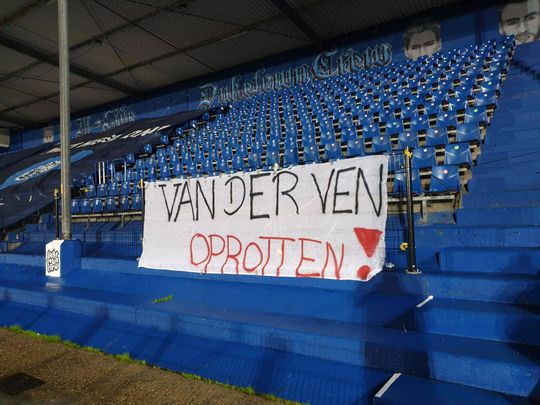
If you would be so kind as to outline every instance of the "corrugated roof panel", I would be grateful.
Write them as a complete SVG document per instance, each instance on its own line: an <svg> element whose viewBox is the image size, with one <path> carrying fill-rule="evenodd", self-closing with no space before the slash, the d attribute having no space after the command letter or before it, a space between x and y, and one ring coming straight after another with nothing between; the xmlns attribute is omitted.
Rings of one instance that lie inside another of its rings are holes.
<svg viewBox="0 0 540 405"><path fill-rule="evenodd" d="M0 18L3 19L14 14L30 5L35 0L2 0L0 11Z"/></svg>
<svg viewBox="0 0 540 405"><path fill-rule="evenodd" d="M34 99L35 98L33 94L30 94L16 86L15 83L5 83L0 83L0 110L24 103Z"/></svg>
<svg viewBox="0 0 540 405"><path fill-rule="evenodd" d="M205 74L211 73L211 70L191 57L185 54L180 54L152 64L153 67L167 74L176 81L186 80L186 79Z"/></svg>
<svg viewBox="0 0 540 405"><path fill-rule="evenodd" d="M95 105L103 104L120 99L125 98L125 94L112 90L106 90L95 88L91 83L90 87L84 87L72 90L71 93L71 101L70 101L72 110L83 110L91 107Z"/></svg>
<svg viewBox="0 0 540 405"><path fill-rule="evenodd" d="M250 61L259 59L305 45L306 41L274 34L271 34L258 31L249 31L241 34L196 50L191 52L191 54L216 69L222 69L234 66Z"/></svg>
<svg viewBox="0 0 540 405"><path fill-rule="evenodd" d="M227 22L240 25L247 25L255 23L280 14L279 10L273 5L271 1L265 0L229 0L225 1L205 0L198 0L187 5L186 12L193 13L216 21Z"/></svg>
<svg viewBox="0 0 540 405"><path fill-rule="evenodd" d="M122 51L124 55L132 57L137 62L146 60L175 50L175 48L170 46L164 42L138 28L134 27L134 28L116 33L108 38L113 46Z"/></svg>
<svg viewBox="0 0 540 405"><path fill-rule="evenodd" d="M59 91L58 83L59 77L59 72L57 68L49 65L42 64L4 82L5 84L38 97L44 96ZM72 74L70 77L70 86L76 85L84 81L84 79Z"/></svg>
<svg viewBox="0 0 540 405"><path fill-rule="evenodd" d="M165 73L159 71L151 66L144 66L128 72L120 73L111 77L111 78L125 84L136 88L142 91L147 91L164 86L167 84L173 83L177 80Z"/></svg>
<svg viewBox="0 0 540 405"><path fill-rule="evenodd" d="M238 25L224 23L211 20L207 18L198 17L168 12L157 16L141 24L145 28L165 39L176 46L177 48L181 48L213 38L215 38L238 28Z"/></svg>
<svg viewBox="0 0 540 405"><path fill-rule="evenodd" d="M78 65L85 66L93 72L104 75L123 68L124 66L111 46L105 41L100 46L93 44L86 46L70 53L70 60ZM119 53L126 63L139 61L137 59L124 57L120 51Z"/></svg>
<svg viewBox="0 0 540 405"><path fill-rule="evenodd" d="M59 117L59 107L58 103L46 100L16 110L19 113L35 122L43 122L48 121L55 117ZM11 113L15 115L15 112Z"/></svg>
<svg viewBox="0 0 540 405"><path fill-rule="evenodd" d="M0 76L15 70L17 70L32 63L36 62L36 60L25 55L19 53L7 48L0 46Z"/></svg>
<svg viewBox="0 0 540 405"><path fill-rule="evenodd" d="M266 23L260 24L252 31L258 31L272 33L285 37L290 37L302 40L308 40L307 36L288 18L281 18L275 19Z"/></svg>

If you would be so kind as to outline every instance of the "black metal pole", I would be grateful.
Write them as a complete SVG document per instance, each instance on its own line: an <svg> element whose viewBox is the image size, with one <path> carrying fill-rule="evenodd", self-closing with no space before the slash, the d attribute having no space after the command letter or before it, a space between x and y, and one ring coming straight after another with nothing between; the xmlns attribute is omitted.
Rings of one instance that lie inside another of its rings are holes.
<svg viewBox="0 0 540 405"><path fill-rule="evenodd" d="M59 208L59 190L55 188L54 193L54 206L55 226L55 237L57 240L60 239L60 235Z"/></svg>
<svg viewBox="0 0 540 405"><path fill-rule="evenodd" d="M144 227L145 207L145 191L144 182L141 178L140 182L141 196L142 203L141 214L142 219L141 222L142 229L141 234L141 242L144 238Z"/></svg>
<svg viewBox="0 0 540 405"><path fill-rule="evenodd" d="M416 275L422 273L416 266L416 251L415 240L414 217L413 195L412 188L412 171L411 158L412 156L411 149L407 147L404 152L406 183L407 222L408 230L407 252L408 254L408 264L407 273Z"/></svg>

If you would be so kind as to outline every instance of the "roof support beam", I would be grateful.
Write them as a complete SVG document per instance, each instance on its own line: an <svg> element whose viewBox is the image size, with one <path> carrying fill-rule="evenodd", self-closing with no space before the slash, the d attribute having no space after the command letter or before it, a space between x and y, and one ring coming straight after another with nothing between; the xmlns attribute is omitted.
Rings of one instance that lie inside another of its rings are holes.
<svg viewBox="0 0 540 405"><path fill-rule="evenodd" d="M301 30L320 51L325 49L324 41L298 13L298 12L289 5L286 0L270 0L274 6L278 8L296 27Z"/></svg>
<svg viewBox="0 0 540 405"><path fill-rule="evenodd" d="M0 45L53 66L58 67L58 56L50 54L39 49L9 37L3 34L0 34ZM82 77L101 84L129 95L137 98L141 98L141 93L137 90L121 83L117 81L92 72L82 67L71 64L70 67L70 71L75 74Z"/></svg>

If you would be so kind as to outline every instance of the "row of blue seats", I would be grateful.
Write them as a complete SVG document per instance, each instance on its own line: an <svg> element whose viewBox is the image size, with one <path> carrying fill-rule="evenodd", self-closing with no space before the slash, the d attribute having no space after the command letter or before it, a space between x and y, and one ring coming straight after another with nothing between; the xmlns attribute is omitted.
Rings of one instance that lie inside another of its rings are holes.
<svg viewBox="0 0 540 405"><path fill-rule="evenodd" d="M420 173L418 169L412 169L412 173L411 177L412 183L412 190L413 194L418 195L429 193L433 194L442 193L459 193L461 183L460 181L459 166L446 165L432 166L429 183L429 187L426 189L423 188L421 181ZM399 171L394 174L394 181L391 195L403 195L406 191L406 173L403 171Z"/></svg>
<svg viewBox="0 0 540 405"><path fill-rule="evenodd" d="M299 154L298 149L288 148L282 156L279 152L267 152L264 156L259 153L249 153L247 157L234 155L231 162L221 157L216 160L206 159L202 162L197 163L191 162L188 166L178 162L171 166L166 161L157 167L152 165L138 172L138 177L146 181L167 180L172 177L181 178L188 176L197 177L204 175L217 175L223 173L232 173L240 171L272 170L275 166L282 167L288 167L300 164L310 164L356 156L365 156L365 151L363 146L350 142L347 146L346 154L342 152L341 145L337 143L325 145L324 156L321 160L319 148L314 146L304 148L303 154ZM444 151L444 165L462 165L469 166L473 164L470 148L468 143L447 144ZM412 164L414 168L421 169L428 168L437 165L437 155L435 147L415 148L412 153ZM389 172L397 171L403 167L403 155L392 153L390 155ZM117 189L116 184L112 187Z"/></svg>
<svg viewBox="0 0 540 405"><path fill-rule="evenodd" d="M141 211L143 204L141 194L134 194L131 196L122 196L118 198L112 196L104 198L99 197L74 199L72 200L71 209L72 214L97 214L105 212L127 211L134 210Z"/></svg>

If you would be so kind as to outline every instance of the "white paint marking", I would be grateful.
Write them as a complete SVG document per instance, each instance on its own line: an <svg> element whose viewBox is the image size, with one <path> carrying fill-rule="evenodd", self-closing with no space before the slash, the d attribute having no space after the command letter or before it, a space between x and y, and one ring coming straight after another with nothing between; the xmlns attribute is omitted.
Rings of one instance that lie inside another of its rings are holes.
<svg viewBox="0 0 540 405"><path fill-rule="evenodd" d="M416 308L420 308L422 307L430 301L433 300L434 296L432 295L429 296L423 301L416 306Z"/></svg>
<svg viewBox="0 0 540 405"><path fill-rule="evenodd" d="M401 373L394 373L393 375L384 385L375 395L375 398L381 398L384 394L390 387L401 375Z"/></svg>

